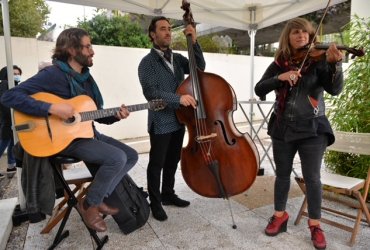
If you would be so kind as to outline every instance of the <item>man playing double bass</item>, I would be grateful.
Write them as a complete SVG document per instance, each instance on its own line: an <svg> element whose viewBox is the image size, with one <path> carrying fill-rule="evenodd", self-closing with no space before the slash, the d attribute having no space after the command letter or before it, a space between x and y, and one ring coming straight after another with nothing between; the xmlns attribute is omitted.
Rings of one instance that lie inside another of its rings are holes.
<svg viewBox="0 0 370 250"><path fill-rule="evenodd" d="M163 110L155 112L148 110L148 130L150 137L150 142L151 146L147 171L147 179L151 210L154 218L161 221L167 220L167 215L162 206L163 205L174 205L180 207L190 206L190 202L179 198L174 192L175 175L181 152L185 128L177 119L175 111L180 105L196 107L196 100L190 95L176 95L177 87L181 84L184 79L185 74L189 74L189 62L187 58L177 53L173 53L170 48L171 42L171 26L169 21L166 17L160 16L152 19L148 30L149 36L153 44L153 48L142 60L139 65L138 74L145 98L149 101L153 99L161 98L167 103L167 107ZM188 24L184 31L184 35L191 35L198 69L205 70L205 62L201 48L197 42L195 28ZM161 174L162 170L162 189L160 189Z"/></svg>

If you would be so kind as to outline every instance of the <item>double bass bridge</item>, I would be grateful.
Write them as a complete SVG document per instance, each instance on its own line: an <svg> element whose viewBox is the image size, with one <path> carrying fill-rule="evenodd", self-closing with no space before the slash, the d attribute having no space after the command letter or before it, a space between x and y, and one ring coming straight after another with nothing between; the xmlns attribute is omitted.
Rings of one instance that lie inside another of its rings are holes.
<svg viewBox="0 0 370 250"><path fill-rule="evenodd" d="M198 144L200 144L209 143L207 151L207 156L210 156L211 144L212 139L218 136L217 135L216 133L212 133L208 135L201 135L196 137L195 140Z"/></svg>
<svg viewBox="0 0 370 250"><path fill-rule="evenodd" d="M198 143L202 143L209 142L214 138L218 136L217 135L216 133L212 133L208 135L201 135L196 137L195 139Z"/></svg>

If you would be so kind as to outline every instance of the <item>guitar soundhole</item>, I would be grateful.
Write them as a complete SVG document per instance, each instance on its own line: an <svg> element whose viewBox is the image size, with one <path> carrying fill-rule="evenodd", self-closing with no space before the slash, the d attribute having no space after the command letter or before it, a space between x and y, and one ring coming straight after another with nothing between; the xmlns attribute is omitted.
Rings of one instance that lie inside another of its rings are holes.
<svg viewBox="0 0 370 250"><path fill-rule="evenodd" d="M76 119L74 118L76 117L70 117L72 118L67 118L69 119L65 120L65 123L69 124L74 123Z"/></svg>

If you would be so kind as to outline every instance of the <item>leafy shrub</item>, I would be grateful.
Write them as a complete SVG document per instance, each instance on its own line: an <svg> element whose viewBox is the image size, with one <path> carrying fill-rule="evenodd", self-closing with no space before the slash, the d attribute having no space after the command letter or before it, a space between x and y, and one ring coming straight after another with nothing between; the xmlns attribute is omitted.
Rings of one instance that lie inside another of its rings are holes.
<svg viewBox="0 0 370 250"><path fill-rule="evenodd" d="M350 38L350 42L349 47L355 47L362 46L365 52L365 56L356 58L345 72L345 83L342 93L336 97L326 97L329 99L328 103L331 108L328 112L328 116L334 130L341 131L351 132L370 133L370 66L370 19L360 18L356 15L347 26L346 28ZM368 169L370 165L370 156L358 155L329 151L324 158L326 166L334 172L344 175L360 178L366 178Z"/></svg>

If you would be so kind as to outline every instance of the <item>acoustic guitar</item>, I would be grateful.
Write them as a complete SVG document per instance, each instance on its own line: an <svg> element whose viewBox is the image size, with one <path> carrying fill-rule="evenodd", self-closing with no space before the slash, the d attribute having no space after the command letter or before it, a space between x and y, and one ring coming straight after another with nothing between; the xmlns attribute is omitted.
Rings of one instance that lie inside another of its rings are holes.
<svg viewBox="0 0 370 250"><path fill-rule="evenodd" d="M61 103L67 103L74 107L76 114L67 120L63 120L55 115L50 115L46 117L38 117L25 114L15 110L14 113L15 128L20 142L24 150L31 155L38 157L47 157L59 153L69 145L75 138L91 138L94 136L92 122L96 119L108 117L116 115L120 107L98 110L94 101L88 95L82 95L74 97L70 99L64 99L49 93L42 92L32 95L34 99L54 104ZM147 103L126 106L130 112L140 111L145 109L158 110L164 109L166 104L162 99L154 100Z"/></svg>

